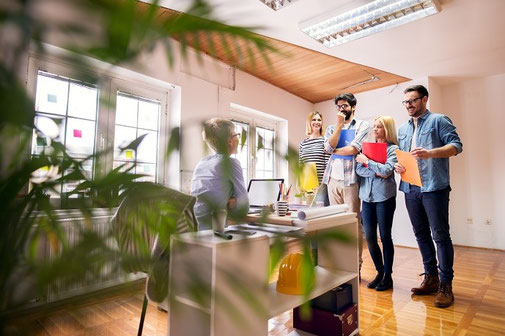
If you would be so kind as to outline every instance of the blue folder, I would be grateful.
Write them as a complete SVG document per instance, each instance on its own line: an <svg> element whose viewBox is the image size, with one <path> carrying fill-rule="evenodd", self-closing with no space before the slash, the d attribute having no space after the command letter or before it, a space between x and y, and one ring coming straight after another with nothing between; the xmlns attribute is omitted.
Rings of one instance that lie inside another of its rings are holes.
<svg viewBox="0 0 505 336"><path fill-rule="evenodd" d="M337 145L336 148L339 148L347 146L354 140L355 136L355 129L345 129L340 131L340 137ZM332 154L331 159L339 159L352 160L354 156L353 155L349 155L343 156L345 155Z"/></svg>

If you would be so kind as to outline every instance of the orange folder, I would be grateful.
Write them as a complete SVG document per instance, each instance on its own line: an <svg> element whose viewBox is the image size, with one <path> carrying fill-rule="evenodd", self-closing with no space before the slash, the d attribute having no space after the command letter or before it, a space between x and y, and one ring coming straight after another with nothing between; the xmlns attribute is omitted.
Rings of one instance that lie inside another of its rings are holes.
<svg viewBox="0 0 505 336"><path fill-rule="evenodd" d="M399 163L404 167L406 171L402 174L401 173L401 178L404 182L412 184L417 186L422 187L422 183L418 166L416 158L414 158L410 152L407 152L396 149L395 152Z"/></svg>

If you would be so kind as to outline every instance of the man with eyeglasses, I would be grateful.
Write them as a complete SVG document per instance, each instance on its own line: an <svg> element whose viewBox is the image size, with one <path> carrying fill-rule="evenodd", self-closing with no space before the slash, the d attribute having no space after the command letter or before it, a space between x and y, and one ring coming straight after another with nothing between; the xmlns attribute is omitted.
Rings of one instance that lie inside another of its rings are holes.
<svg viewBox="0 0 505 336"><path fill-rule="evenodd" d="M399 189L405 193L405 200L407 209L422 257L424 266L424 278L420 286L410 289L414 295L425 295L437 293L435 300L435 306L443 308L451 306L455 300L452 290L454 252L449 229L449 194L451 190L449 176L449 157L462 153L462 143L451 120L447 116L430 112L426 107L429 94L427 89L421 85L416 85L407 88L404 92L405 96L403 103L411 119L399 128L398 137L400 151L410 151L417 160L423 187L420 187L401 181ZM395 166L395 171L401 174L407 170L398 162Z"/></svg>
<svg viewBox="0 0 505 336"><path fill-rule="evenodd" d="M348 159L338 158L333 155L329 159L323 178L323 183L327 185L328 195L330 205L339 204L348 204L351 211L356 213L358 222L359 266L361 271L362 260L363 238L360 213L361 203L359 197L359 181L355 171L356 162L355 155L361 151L361 143L367 135L370 129L370 124L366 121L355 119L354 116L357 101L355 97L352 93L341 93L334 100L337 110L336 124L328 126L325 133L325 138L324 147L327 153L345 156L352 156ZM349 145L340 148L336 148L342 131L346 129L355 130L355 136Z"/></svg>

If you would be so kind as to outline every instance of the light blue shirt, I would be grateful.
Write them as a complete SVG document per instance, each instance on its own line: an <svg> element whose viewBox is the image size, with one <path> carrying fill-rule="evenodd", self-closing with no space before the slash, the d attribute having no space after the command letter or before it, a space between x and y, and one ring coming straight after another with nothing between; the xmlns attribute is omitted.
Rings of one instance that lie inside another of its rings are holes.
<svg viewBox="0 0 505 336"><path fill-rule="evenodd" d="M331 176L332 165L334 160L342 160L344 169L344 185L347 186L359 182L355 172L355 157L351 160L339 159L340 158L333 159L331 156L327 164L323 178L323 183L327 184ZM358 152L361 151L361 143L367 135L370 129L370 124L366 121L354 119L356 122L351 121L348 127L342 129L356 129L356 134L354 140L349 144L358 150ZM329 142L329 138L335 132L335 125L331 125L326 128L325 135L324 148L327 153L331 154L335 151L336 147L332 147Z"/></svg>
<svg viewBox="0 0 505 336"><path fill-rule="evenodd" d="M221 154L214 154L200 160L194 171L191 183L191 187L190 194L197 198L194 208L194 212L198 222L198 230L212 229L212 209L226 209L228 200L232 197L236 197L236 207L228 210L230 216L245 216L249 209L248 193L244 185L243 175L240 163L237 159Z"/></svg>
<svg viewBox="0 0 505 336"><path fill-rule="evenodd" d="M362 163L357 163L356 172L360 177L360 181L359 198L363 201L373 203L378 202L382 202L397 195L394 171L394 164L398 161L394 150L398 149L398 146L393 144L387 143L387 155L386 162L383 164L369 159L367 168ZM376 176L376 174L388 177L386 178Z"/></svg>
<svg viewBox="0 0 505 336"><path fill-rule="evenodd" d="M416 147L421 147L427 149L432 149L442 147L449 144L455 147L459 155L463 149L463 145L456 131L456 128L448 117L442 114L432 113L427 109L426 112L418 119L416 139ZM430 158L417 160L418 165L423 186L420 192L430 192L443 189L450 185L449 170L449 158ZM413 118L400 127L398 133L399 149L403 151L410 151L414 128ZM410 184L401 181L399 189L406 193L410 192Z"/></svg>

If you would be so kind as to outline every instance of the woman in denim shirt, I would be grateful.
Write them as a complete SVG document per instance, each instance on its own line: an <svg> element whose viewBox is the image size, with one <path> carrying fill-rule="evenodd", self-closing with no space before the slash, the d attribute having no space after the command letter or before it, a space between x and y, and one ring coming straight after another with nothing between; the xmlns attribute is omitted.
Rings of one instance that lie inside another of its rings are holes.
<svg viewBox="0 0 505 336"><path fill-rule="evenodd" d="M372 160L363 154L358 154L356 158L357 163L356 172L360 177L360 185L359 196L362 201L362 223L369 251L377 272L375 279L368 284L367 288L374 288L378 291L383 291L393 287L393 281L391 277L394 253L394 248L391 236L394 212L396 207L396 184L394 174L394 164L398 161L394 150L398 149L395 124L393 119L388 116L380 116L375 119L372 132L376 142L387 143L387 158L384 164ZM377 226L378 224L383 247L382 253L377 241Z"/></svg>

